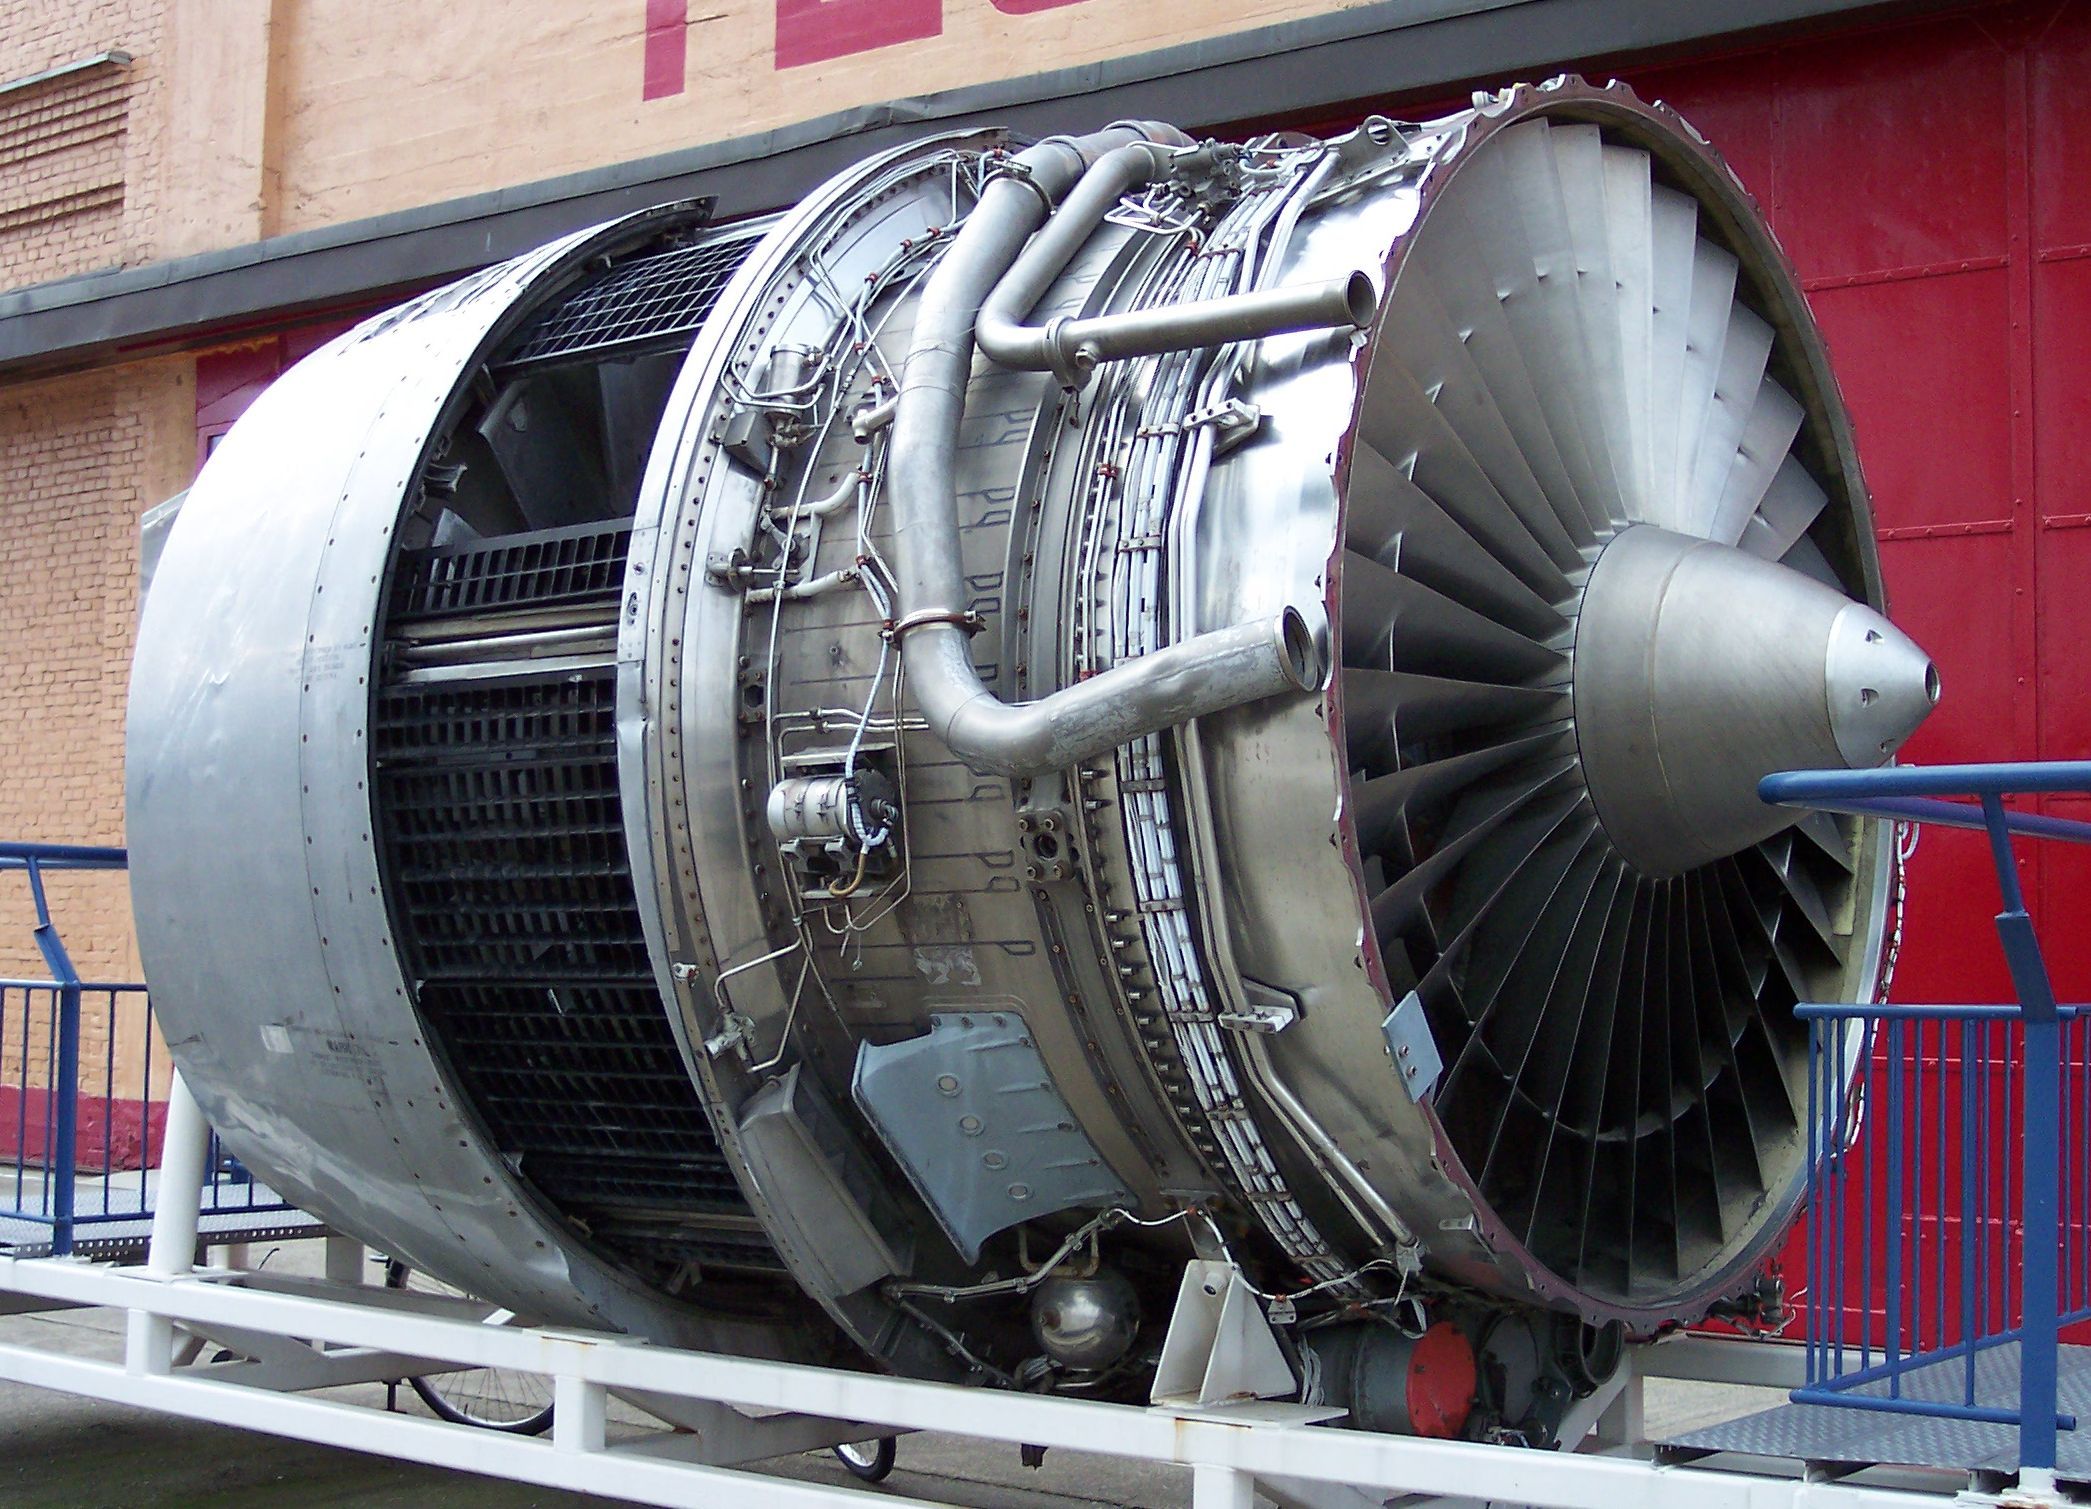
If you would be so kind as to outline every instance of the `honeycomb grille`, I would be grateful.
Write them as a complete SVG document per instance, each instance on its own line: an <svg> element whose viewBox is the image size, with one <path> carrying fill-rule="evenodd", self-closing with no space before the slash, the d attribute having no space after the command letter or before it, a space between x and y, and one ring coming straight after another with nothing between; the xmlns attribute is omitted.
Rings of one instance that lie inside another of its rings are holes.
<svg viewBox="0 0 2091 1509"><path fill-rule="evenodd" d="M549 308L521 333L502 361L507 371L582 358L597 358L613 352L621 356L685 344L702 323L754 243L752 238L739 237L658 251L631 259Z"/></svg>
<svg viewBox="0 0 2091 1509"><path fill-rule="evenodd" d="M667 1218L746 1210L686 1072L651 974L624 843L615 758L613 671L595 671L391 686L380 693L376 722L378 797L395 921L421 1012L500 1151L550 1202L607 1240L658 1260L687 1255Z"/></svg>

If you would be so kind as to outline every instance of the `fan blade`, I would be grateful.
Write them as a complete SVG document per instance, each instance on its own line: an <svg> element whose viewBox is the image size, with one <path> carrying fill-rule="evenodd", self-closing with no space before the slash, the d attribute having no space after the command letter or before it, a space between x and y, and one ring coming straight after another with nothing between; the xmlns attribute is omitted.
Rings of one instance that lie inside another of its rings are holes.
<svg viewBox="0 0 2091 1509"><path fill-rule="evenodd" d="M1562 200L1576 275L1575 300L1589 370L1596 387L1587 396L1600 428L1591 444L1602 449L1605 466L1614 486L1612 514L1621 520L1639 517L1645 510L1638 484L1629 415L1630 401L1621 340L1620 298L1609 237L1606 201L1607 175L1601 131L1594 124L1551 124L1548 136Z"/></svg>
<svg viewBox="0 0 2091 1509"><path fill-rule="evenodd" d="M1634 1202L1632 1149L1637 1110L1641 1027L1639 996L1628 989L1637 961L1645 954L1648 917L1645 903L1649 882L1626 875L1607 926L1608 942L1592 980L1592 998L1602 1013L1601 1029L1590 1033L1577 1081L1587 1087L1591 1127L1583 1187L1589 1204L1583 1220L1577 1271L1580 1276L1598 1269L1622 1291L1631 1285ZM1605 1245L1593 1250L1593 1238Z"/></svg>
<svg viewBox="0 0 2091 1509"><path fill-rule="evenodd" d="M1674 1090L1675 1069L1669 952L1672 940L1673 882L1665 881L1651 886L1649 944L1640 981L1644 1031L1634 1160L1637 1205L1634 1229L1636 1253L1668 1266L1656 1268L1666 1278L1674 1277L1683 1263Z"/></svg>
<svg viewBox="0 0 2091 1509"><path fill-rule="evenodd" d="M1564 204L1544 121L1528 121L1505 130L1494 139L1492 152L1454 182L1453 193L1465 189L1462 201L1474 238L1467 244L1486 261L1558 450L1593 534L1610 533L1617 490L1603 445L1604 428L1591 392L1594 382L1582 334L1575 265Z"/></svg>
<svg viewBox="0 0 2091 1509"><path fill-rule="evenodd" d="M1820 886L1808 873L1802 855L1796 851L1794 832L1789 828L1755 846L1755 854L1778 879L1790 900L1825 948L1836 954L1836 934Z"/></svg>
<svg viewBox="0 0 2091 1509"><path fill-rule="evenodd" d="M1800 815L1794 825L1795 830L1807 837L1819 853L1846 874L1856 873L1857 863L1854 847L1836 817L1822 811L1810 811Z"/></svg>
<svg viewBox="0 0 2091 1509"><path fill-rule="evenodd" d="M1764 969L1752 970L1746 958L1735 915L1719 873L1700 873L1697 877L1729 1019L1731 1041L1736 1044L1739 1063L1751 1069L1745 1081L1758 1126L1788 1132L1800 1126L1800 1102L1787 1075L1788 1056L1780 1038L1774 1033L1761 1008L1759 997L1768 972Z"/></svg>
<svg viewBox="0 0 2091 1509"><path fill-rule="evenodd" d="M1567 590L1565 573L1581 566L1581 556L1559 531L1552 531L1554 550L1537 537L1499 493L1410 373L1399 366L1376 371L1367 389L1360 419L1362 439L1389 459L1533 591L1550 602L1560 600Z"/></svg>
<svg viewBox="0 0 2091 1509"><path fill-rule="evenodd" d="M1513 786L1479 792L1452 812L1438 848L1372 899L1371 910L1377 938L1406 935L1423 920L1422 907L1428 893L1451 876L1484 840L1542 795L1562 786L1571 766L1565 762ZM1514 841L1519 852L1529 854L1560 819L1583 799L1579 790L1553 795L1531 820L1520 824ZM1456 936L1483 912L1493 894L1473 903L1472 914L1442 930Z"/></svg>
<svg viewBox="0 0 2091 1509"><path fill-rule="evenodd" d="M1739 265L1731 254L1703 238L1695 243L1687 326L1684 371L1680 389L1674 490L1671 494L1673 527L1681 533L1694 533L1693 489L1700 439L1722 370L1724 348L1736 308L1734 294Z"/></svg>
<svg viewBox="0 0 2091 1509"><path fill-rule="evenodd" d="M1460 335L1424 288L1405 289L1392 303L1382 335L1422 392L1427 396L1486 477L1531 534L1557 563L1573 568L1591 538L1586 531L1571 535L1549 502L1494 398L1489 384Z"/></svg>
<svg viewBox="0 0 2091 1509"><path fill-rule="evenodd" d="M1606 232L1616 286L1617 339L1624 390L1624 422L1632 460L1629 517L1647 519L1660 507L1654 496L1652 364L1654 346L1655 252L1651 158L1638 149L1607 145L1603 151Z"/></svg>
<svg viewBox="0 0 2091 1509"><path fill-rule="evenodd" d="M1690 502L1683 532L1710 537L1718 507L1742 446L1744 433L1763 386L1773 339L1771 326L1739 303L1732 311L1713 393L1703 415L1689 485Z"/></svg>
<svg viewBox="0 0 2091 1509"><path fill-rule="evenodd" d="M1345 550L1341 562L1341 619L1343 664L1348 667L1367 667L1515 683L1560 673L1564 657L1364 555Z"/></svg>
<svg viewBox="0 0 2091 1509"><path fill-rule="evenodd" d="M1540 755L1559 742L1560 735L1542 734L1497 744L1470 753L1367 778L1354 779L1350 789L1352 812L1363 852L1379 854L1392 846L1400 864L1414 863L1408 835L1419 813L1436 807L1516 762Z"/></svg>
<svg viewBox="0 0 2091 1509"><path fill-rule="evenodd" d="M1465 251L1458 231L1463 222L1457 196L1442 201L1434 212L1450 222L1446 236L1424 239L1414 249L1397 286L1396 303L1409 289L1435 301L1466 344L1477 369L1516 440L1521 453L1560 522L1576 539L1592 539L1588 513L1579 500L1555 441L1545 407L1535 389L1497 285L1482 261Z"/></svg>
<svg viewBox="0 0 2091 1509"><path fill-rule="evenodd" d="M1608 847L1591 825L1561 831L1553 841L1559 860L1539 856L1522 868L1513 892L1532 911L1520 918L1516 907L1499 910L1487 931L1498 935L1506 910L1519 937L1503 940L1516 958L1508 968L1497 968L1498 982L1480 1009L1472 1044L1485 1042L1488 1057L1502 1067L1509 1081L1494 1131L1480 1162L1479 1184L1501 1220L1514 1227L1523 1223L1536 1202L1545 1157L1533 1158L1535 1138L1543 1150L1554 1125L1545 1100L1534 1092L1533 1077L1546 1063L1534 1055L1542 1040L1547 1008L1563 971L1581 941L1575 926L1597 880ZM1486 942L1473 951L1486 960L1499 953ZM1506 1145L1506 1131L1515 1124L1520 1133ZM1467 992L1470 1005L1481 997L1471 984Z"/></svg>
<svg viewBox="0 0 2091 1509"><path fill-rule="evenodd" d="M1716 1248L1727 1238L1732 1197L1738 1186L1733 1129L1727 1115L1716 1116L1717 1096L1733 1091L1729 1047L1719 1001L1705 986L1707 961L1688 875L1671 881L1673 934L1670 953L1673 1050L1673 1102L1683 1102L1678 1118L1678 1161L1680 1169L1680 1214L1691 1234ZM1747 1137L1740 1156L1751 1156Z"/></svg>
<svg viewBox="0 0 2091 1509"><path fill-rule="evenodd" d="M1738 1012L1734 992L1738 981L1730 972L1715 940L1713 919L1705 893L1708 882L1702 874L1684 876L1684 893L1691 929L1693 968L1700 987L1696 993L1707 1033L1702 1029L1722 1089L1718 1099L1724 1110L1716 1123L1716 1148L1723 1171L1723 1228L1732 1199L1752 1189L1763 1189L1772 1171L1764 1163L1765 1141L1752 1100L1750 1081L1762 1068L1753 1063L1746 1067L1747 1052L1738 1047L1738 1039L1748 1039L1747 1011Z"/></svg>
<svg viewBox="0 0 2091 1509"><path fill-rule="evenodd" d="M1565 631L1568 622L1549 603L1487 551L1376 448L1361 442L1352 453L1347 499L1346 545L1512 628L1531 639L1543 642Z"/></svg>
<svg viewBox="0 0 2091 1509"><path fill-rule="evenodd" d="M1400 756L1383 760L1381 770L1443 756L1425 747L1431 740L1452 743L1442 754L1465 752L1494 730L1528 729L1567 715L1567 698L1561 691L1496 685L1388 671L1345 669L1341 683L1347 740L1353 763L1364 763L1360 756L1377 751Z"/></svg>
<svg viewBox="0 0 2091 1509"><path fill-rule="evenodd" d="M1680 517L1685 475L1678 456L1683 396L1688 374L1688 332L1697 249L1697 209L1691 198L1665 186L1653 187L1651 203L1653 306L1651 321L1650 390L1650 484L1648 521L1675 530Z"/></svg>
<svg viewBox="0 0 2091 1509"><path fill-rule="evenodd" d="M1723 544L1737 544L1781 467L1792 458L1788 454L1805 416L1802 407L1769 374L1762 379L1714 512L1709 537Z"/></svg>
<svg viewBox="0 0 2091 1509"><path fill-rule="evenodd" d="M1763 559L1780 560L1795 546L1827 505L1827 496L1808 474L1797 458L1789 455L1782 460L1758 506L1757 512L1745 525L1737 546Z"/></svg>
<svg viewBox="0 0 2091 1509"><path fill-rule="evenodd" d="M1753 945L1761 945L1767 960L1766 978L1758 983L1754 998L1761 1017L1765 1011L1766 991L1769 979L1769 967L1774 965L1795 1002L1808 1000L1807 977L1783 939L1779 936L1778 921L1783 909L1776 897L1755 895L1740 863L1740 855L1716 863L1732 915ZM1775 1031L1768 1018L1764 1026L1767 1033Z"/></svg>
<svg viewBox="0 0 2091 1509"><path fill-rule="evenodd" d="M1780 563L1835 588L1840 591L1845 591L1844 584L1819 547L1808 537L1804 535L1794 542L1780 558Z"/></svg>
<svg viewBox="0 0 2091 1509"><path fill-rule="evenodd" d="M1572 922L1572 946L1564 953L1543 1009L1532 1062L1538 1067L1527 1090L1541 1110L1546 1128L1545 1139L1535 1164L1534 1197L1525 1227L1525 1243L1537 1251L1543 1218L1553 1215L1552 1230L1572 1239L1574 1228L1561 1218L1583 1206L1586 1196L1574 1187L1560 1188L1581 1162L1583 1151L1578 1127L1563 1127L1579 1048L1589 1027L1592 980L1605 954L1615 904L1623 882L1623 866L1607 852L1600 859ZM1545 1257L1558 1261L1548 1241Z"/></svg>

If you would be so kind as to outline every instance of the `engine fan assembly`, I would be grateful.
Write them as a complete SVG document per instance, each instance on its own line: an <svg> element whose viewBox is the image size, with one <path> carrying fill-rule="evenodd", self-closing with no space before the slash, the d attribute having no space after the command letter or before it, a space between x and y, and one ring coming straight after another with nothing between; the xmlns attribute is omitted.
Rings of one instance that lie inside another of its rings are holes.
<svg viewBox="0 0 2091 1509"><path fill-rule="evenodd" d="M1189 1264L1256 1295L1295 1365L1363 1423L1439 1434L1515 1426L1616 1361L1616 1342L1738 1301L1791 1215L1805 1168L1806 1043L1793 1004L1873 992L1893 855L1871 830L1763 806L1755 782L1772 769L1886 761L1937 700L1927 657L1888 622L1858 463L1818 335L1779 249L1730 173L1668 110L1569 79L1488 96L1445 120L1216 144L1143 122L1022 147L990 132L935 138L858 164L776 219L722 226L675 204L576 235L371 319L286 373L218 447L156 564L131 687L129 825L141 951L174 1057L230 1149L328 1222L521 1314L733 1351L1144 1398Z"/></svg>

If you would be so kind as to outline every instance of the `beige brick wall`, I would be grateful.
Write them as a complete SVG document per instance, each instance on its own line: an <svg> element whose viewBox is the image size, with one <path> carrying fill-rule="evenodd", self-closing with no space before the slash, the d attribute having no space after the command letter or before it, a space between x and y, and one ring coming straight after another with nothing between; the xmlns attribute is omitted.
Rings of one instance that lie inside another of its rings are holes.
<svg viewBox="0 0 2091 1509"><path fill-rule="evenodd" d="M779 6L804 0L689 0L680 90L646 99L647 0L504 0L495 26L488 7L395 0L0 0L0 85L114 49L133 61L0 94L0 288L228 246L745 134L854 106L1130 54L1352 6L1364 0L1182 0L1160 7L1109 0L928 0L938 32L800 66L778 66ZM1227 113L1253 116L1258 102L1245 98ZM861 12L870 0L825 0Z"/></svg>
<svg viewBox="0 0 2091 1509"><path fill-rule="evenodd" d="M194 360L174 358L0 389L0 702L0 837L119 845L123 840L123 722L136 611L137 519L144 508L184 486L194 457ZM54 876L49 892L56 920L82 974L98 979L136 979L139 971L126 888L118 875ZM0 872L0 977L43 978L45 973L33 941L27 888L20 873ZM15 1083L22 1058L18 995L10 995L0 1027L0 1082ZM135 1084L145 1045L132 1009L118 1013L118 1078ZM83 1061L99 1078L111 1024L105 1004L92 1003L83 1017ZM29 1043L33 1080L44 1059L41 1031Z"/></svg>
<svg viewBox="0 0 2091 1509"><path fill-rule="evenodd" d="M94 0L90 3L54 4L44 0L0 2L0 85L114 50L134 54L129 65L109 64L0 94L0 288L152 260L158 254L157 217L159 212L165 78L159 54L167 0Z"/></svg>
<svg viewBox="0 0 2091 1509"><path fill-rule="evenodd" d="M664 98L642 99L647 1L504 0L495 26L480 5L429 6L422 0L306 0L292 10L278 3L279 118L273 155L280 168L280 196L269 212L271 231L294 231L760 131L856 106L1082 64L1349 8L1365 0L1174 0L1165 4L1070 0L1049 8L990 0L941 0L941 33L792 68L775 66L779 0L691 0L687 7L685 88ZM1253 116L1256 100L1230 101L1226 115Z"/></svg>

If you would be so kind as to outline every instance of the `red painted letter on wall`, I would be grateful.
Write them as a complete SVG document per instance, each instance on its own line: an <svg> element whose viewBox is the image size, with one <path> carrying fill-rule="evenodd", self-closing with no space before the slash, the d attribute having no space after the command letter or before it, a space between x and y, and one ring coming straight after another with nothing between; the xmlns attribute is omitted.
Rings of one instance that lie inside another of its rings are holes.
<svg viewBox="0 0 2091 1509"><path fill-rule="evenodd" d="M647 0L642 99L650 100L683 93L686 83L687 27L687 0Z"/></svg>
<svg viewBox="0 0 2091 1509"><path fill-rule="evenodd" d="M775 66L781 69L822 61L904 42L940 35L942 28L942 0L776 0Z"/></svg>

